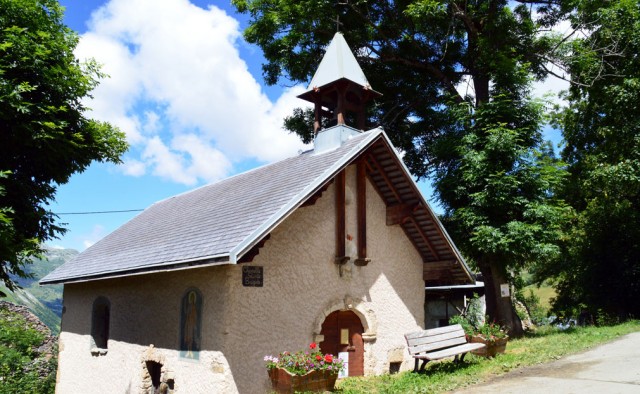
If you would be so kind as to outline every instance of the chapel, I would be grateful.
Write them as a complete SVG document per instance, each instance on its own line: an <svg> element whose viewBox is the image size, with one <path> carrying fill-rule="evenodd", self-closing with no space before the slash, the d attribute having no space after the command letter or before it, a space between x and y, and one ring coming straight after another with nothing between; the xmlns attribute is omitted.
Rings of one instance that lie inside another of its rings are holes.
<svg viewBox="0 0 640 394"><path fill-rule="evenodd" d="M319 344L321 351L342 357L347 365L342 376L375 375L413 368L403 334L425 327L425 286L473 284L473 277L459 252L417 186L384 130L366 125L366 106L382 96L371 87L341 33L335 34L307 90L298 97L313 104L315 113L313 149L297 155L158 202L41 280L41 284L64 284L64 305L60 336L57 393L151 393L161 390L178 393L267 393L270 387L263 357L306 348L311 341Z"/></svg>

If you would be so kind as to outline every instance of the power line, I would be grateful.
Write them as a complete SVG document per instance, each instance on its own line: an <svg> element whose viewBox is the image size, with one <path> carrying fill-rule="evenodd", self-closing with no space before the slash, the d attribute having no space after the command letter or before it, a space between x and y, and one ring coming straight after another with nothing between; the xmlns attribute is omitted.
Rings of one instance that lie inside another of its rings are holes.
<svg viewBox="0 0 640 394"><path fill-rule="evenodd" d="M143 209L132 209L130 210L121 210L103 211L81 212L70 212L54 213L57 215L79 215L98 214L103 214L118 213L135 212L139 212L145 210Z"/></svg>

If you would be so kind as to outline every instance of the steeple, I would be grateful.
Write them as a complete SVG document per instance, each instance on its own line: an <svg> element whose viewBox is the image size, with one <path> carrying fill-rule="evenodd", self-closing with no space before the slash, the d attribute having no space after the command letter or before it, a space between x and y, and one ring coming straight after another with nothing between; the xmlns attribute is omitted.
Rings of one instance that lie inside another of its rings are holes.
<svg viewBox="0 0 640 394"><path fill-rule="evenodd" d="M341 32L337 32L333 38L306 92L297 97L314 103L315 109L314 134L318 135L321 131L323 123L328 124L327 130L334 126L349 126L359 130L365 130L365 111L367 102L382 95L373 90L344 38Z"/></svg>

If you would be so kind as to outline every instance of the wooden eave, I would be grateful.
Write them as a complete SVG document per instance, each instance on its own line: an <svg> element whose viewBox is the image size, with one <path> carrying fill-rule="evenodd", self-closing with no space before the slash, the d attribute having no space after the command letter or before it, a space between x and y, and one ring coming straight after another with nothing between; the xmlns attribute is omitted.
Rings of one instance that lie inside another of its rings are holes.
<svg viewBox="0 0 640 394"><path fill-rule="evenodd" d="M387 225L400 225L419 253L423 260L424 279L427 285L457 285L474 283L473 277L468 268L448 237L442 229L437 219L423 198L414 181L407 175L403 165L384 138L381 138L362 154L366 164L367 176L387 206Z"/></svg>

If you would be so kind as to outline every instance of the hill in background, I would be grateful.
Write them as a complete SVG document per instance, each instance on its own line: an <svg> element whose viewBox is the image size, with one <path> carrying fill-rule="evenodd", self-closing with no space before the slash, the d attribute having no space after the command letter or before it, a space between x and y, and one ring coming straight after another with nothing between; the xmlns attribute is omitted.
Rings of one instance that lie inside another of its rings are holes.
<svg viewBox="0 0 640 394"><path fill-rule="evenodd" d="M78 255L79 252L73 249L60 249L45 247L45 254L42 259L33 259L31 264L25 265L25 272L33 274L33 278L13 278L18 285L22 287L14 292L8 291L4 286L0 285L0 290L8 295L4 300L20 305L26 306L56 334L59 332L62 309L62 303L63 285L55 285L39 286L38 281L59 266Z"/></svg>

